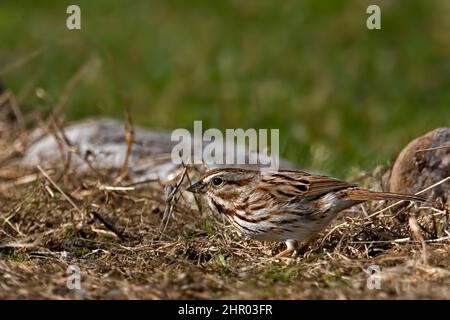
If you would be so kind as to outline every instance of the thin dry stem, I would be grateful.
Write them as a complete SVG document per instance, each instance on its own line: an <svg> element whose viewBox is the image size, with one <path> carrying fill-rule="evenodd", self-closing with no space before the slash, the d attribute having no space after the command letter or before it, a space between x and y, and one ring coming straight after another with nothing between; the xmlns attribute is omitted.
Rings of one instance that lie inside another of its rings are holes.
<svg viewBox="0 0 450 320"><path fill-rule="evenodd" d="M75 209L80 213L80 217L83 222L84 220L84 213L64 191L60 188L42 168L38 165L37 164L37 168L41 173L52 185L72 206Z"/></svg>

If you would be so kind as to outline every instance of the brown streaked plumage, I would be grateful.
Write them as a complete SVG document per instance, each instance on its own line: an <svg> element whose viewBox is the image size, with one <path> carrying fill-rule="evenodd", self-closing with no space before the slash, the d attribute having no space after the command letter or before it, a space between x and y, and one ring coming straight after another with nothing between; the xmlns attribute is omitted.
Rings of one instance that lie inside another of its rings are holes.
<svg viewBox="0 0 450 320"><path fill-rule="evenodd" d="M276 256L285 256L295 251L297 241L309 241L322 230L343 210L368 200L392 200L425 201L421 196L394 193L376 192L362 189L351 183L326 176L316 175L301 171L284 170L269 172L252 169L228 168L219 168L208 171L195 183L189 187L188 191L201 193L205 195L212 210L224 215L241 233L254 239L264 241L285 241L288 248Z"/></svg>

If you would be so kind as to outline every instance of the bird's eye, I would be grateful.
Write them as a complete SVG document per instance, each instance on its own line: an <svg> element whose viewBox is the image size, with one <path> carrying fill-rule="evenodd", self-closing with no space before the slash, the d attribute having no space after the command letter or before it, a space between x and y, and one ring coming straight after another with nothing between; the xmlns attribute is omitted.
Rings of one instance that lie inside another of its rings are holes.
<svg viewBox="0 0 450 320"><path fill-rule="evenodd" d="M219 177L216 177L212 179L212 184L217 187L222 185L224 181L223 180L223 179Z"/></svg>

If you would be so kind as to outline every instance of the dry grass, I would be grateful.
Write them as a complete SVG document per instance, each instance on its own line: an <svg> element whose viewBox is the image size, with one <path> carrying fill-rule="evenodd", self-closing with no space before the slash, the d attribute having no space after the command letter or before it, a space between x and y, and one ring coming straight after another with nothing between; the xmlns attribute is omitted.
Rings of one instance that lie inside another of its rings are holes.
<svg viewBox="0 0 450 320"><path fill-rule="evenodd" d="M119 167L116 172L77 172L65 161L51 169L11 167L8 160L19 155L23 149L24 133L20 121L0 121L0 215L0 298L69 299L196 299L227 298L250 299L410 299L417 298L448 299L450 295L450 225L449 208L437 202L423 207L399 207L383 210L387 203L371 203L356 207L334 222L318 239L302 257L274 261L269 258L282 248L282 244L264 243L244 239L218 217L213 217L202 203L183 191L189 181L175 178L174 184L179 182L179 187L166 188L158 181L142 184L133 188L124 188L128 183L125 169ZM367 174L357 182L367 187L382 189L390 172L387 167ZM66 285L69 265L77 265L81 271L81 290L69 290ZM367 267L377 264L381 269L381 289L367 288ZM11 118L2 108L0 114L3 119ZM191 179L195 179L197 172L187 169ZM167 211L166 200L168 194L172 209ZM70 159L69 155L62 155L62 159ZM14 112L16 119L20 110Z"/></svg>
<svg viewBox="0 0 450 320"><path fill-rule="evenodd" d="M115 181L99 181L98 176L54 169L48 171L48 179L41 174L28 182L15 186L10 182L0 193L0 298L72 299L76 298L99 299L121 298L130 299L222 298L325 299L450 298L450 243L448 208L411 208L386 211L367 219L367 214L378 210L383 204L371 204L353 209L327 229L303 257L275 261L268 259L282 247L278 244L262 243L243 239L230 227L204 210L201 214L194 200L181 192L175 194L173 211L164 234L159 233L165 209L164 190L158 182L150 183L134 190L110 190L99 185L107 185ZM378 264L382 271L381 289L367 289L367 266ZM81 291L67 289L68 265L78 265L81 271ZM377 184L379 177L368 176L364 184ZM409 226L412 215L418 230ZM16 176L28 176L31 172L16 172Z"/></svg>

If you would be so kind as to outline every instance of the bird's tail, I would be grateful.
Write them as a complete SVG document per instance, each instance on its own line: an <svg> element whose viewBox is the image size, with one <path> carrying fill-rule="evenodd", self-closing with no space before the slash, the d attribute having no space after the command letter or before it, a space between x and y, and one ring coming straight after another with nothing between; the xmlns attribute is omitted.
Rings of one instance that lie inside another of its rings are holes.
<svg viewBox="0 0 450 320"><path fill-rule="evenodd" d="M420 196L407 194L384 192L379 192L356 188L349 189L343 190L342 198L348 200L358 201L379 200L400 200L411 201L424 202L427 200Z"/></svg>

